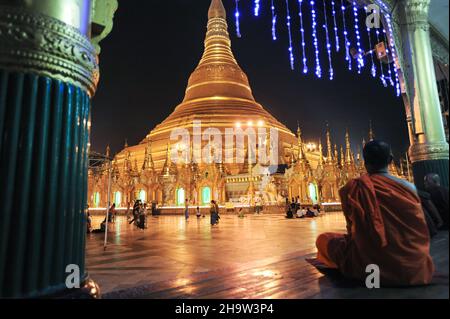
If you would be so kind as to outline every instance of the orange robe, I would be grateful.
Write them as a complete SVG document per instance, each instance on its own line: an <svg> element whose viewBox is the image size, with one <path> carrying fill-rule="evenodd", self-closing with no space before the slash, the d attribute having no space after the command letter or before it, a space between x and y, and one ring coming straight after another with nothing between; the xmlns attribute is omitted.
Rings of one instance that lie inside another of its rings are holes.
<svg viewBox="0 0 450 319"><path fill-rule="evenodd" d="M351 181L340 190L340 194L348 231L347 235L330 233L323 234L317 239L318 259L331 268L338 268L343 275L354 279L363 280L367 277L366 268L370 264L379 265L381 285L396 286L423 285L431 282L434 271L434 265L429 252L430 244L429 233L419 197L414 191L394 180L382 175L366 175Z"/></svg>

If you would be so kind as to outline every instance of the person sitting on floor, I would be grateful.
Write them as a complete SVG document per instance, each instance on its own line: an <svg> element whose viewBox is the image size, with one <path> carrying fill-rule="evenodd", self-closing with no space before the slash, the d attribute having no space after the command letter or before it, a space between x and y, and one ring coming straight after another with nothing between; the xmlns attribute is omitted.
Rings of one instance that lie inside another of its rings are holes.
<svg viewBox="0 0 450 319"><path fill-rule="evenodd" d="M303 207L297 211L297 218L305 218L306 216L307 211L305 207Z"/></svg>
<svg viewBox="0 0 450 319"><path fill-rule="evenodd" d="M286 218L290 219L294 218L293 208L292 205L289 205L286 213Z"/></svg>
<svg viewBox="0 0 450 319"><path fill-rule="evenodd" d="M429 174L425 176L424 185L425 189L430 195L432 201L439 212L440 215L443 222L441 229L449 230L449 188L441 186L441 180L439 175L435 174Z"/></svg>
<svg viewBox="0 0 450 319"><path fill-rule="evenodd" d="M386 143L381 141L370 141L364 148L364 156L365 164L368 174L351 181L340 190L342 206L347 223L347 234L326 233L319 236L316 243L318 250L318 261L324 264L328 267L337 269L346 277L364 281L367 277L366 268L370 265L378 265L380 272L380 281L383 286L400 286L425 285L431 282L434 271L434 267L430 252L430 238L425 218L415 186L388 173L388 167L393 159L390 146Z"/></svg>
<svg viewBox="0 0 450 319"><path fill-rule="evenodd" d="M308 207L306 213L306 217L311 218L317 217L318 216L318 212L313 209Z"/></svg>
<svg viewBox="0 0 450 319"><path fill-rule="evenodd" d="M438 230L443 226L443 221L440 215L438 210L434 204L429 193L422 191L418 191L419 196L421 200L422 206L429 231L431 239L438 234Z"/></svg>
<svg viewBox="0 0 450 319"><path fill-rule="evenodd" d="M100 228L99 229L95 229L91 232L94 233L105 233L106 229L106 222L107 224L106 218L105 218L100 225Z"/></svg>

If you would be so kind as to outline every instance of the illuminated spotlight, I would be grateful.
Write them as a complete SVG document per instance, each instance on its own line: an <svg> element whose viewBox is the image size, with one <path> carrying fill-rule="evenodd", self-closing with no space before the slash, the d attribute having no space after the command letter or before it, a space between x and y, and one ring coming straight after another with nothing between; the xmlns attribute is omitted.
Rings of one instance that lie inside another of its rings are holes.
<svg viewBox="0 0 450 319"><path fill-rule="evenodd" d="M259 121L258 122L258 127L263 127L265 123L263 123L265 122L261 120Z"/></svg>
<svg viewBox="0 0 450 319"><path fill-rule="evenodd" d="M241 123L239 122L237 122L236 125L237 128L241 128Z"/></svg>
<svg viewBox="0 0 450 319"><path fill-rule="evenodd" d="M247 125L250 127L254 126L253 125L253 121L248 121Z"/></svg>

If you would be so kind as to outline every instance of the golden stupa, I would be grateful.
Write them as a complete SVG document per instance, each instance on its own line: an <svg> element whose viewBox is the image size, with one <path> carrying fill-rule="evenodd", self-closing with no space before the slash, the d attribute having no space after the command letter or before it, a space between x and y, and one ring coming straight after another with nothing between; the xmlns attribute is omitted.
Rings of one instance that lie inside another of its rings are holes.
<svg viewBox="0 0 450 319"><path fill-rule="evenodd" d="M212 0L208 15L207 33L204 45L205 49L199 64L190 77L188 83L184 99L181 104L176 107L172 114L147 135L145 139L138 145L126 148L117 157L119 163L126 158L128 153L131 153L131 163L137 162L139 168L143 164L147 146L151 143L151 156L157 171L161 171L167 159L167 145L174 144L170 139L170 135L173 130L179 128L189 129L191 135L194 121L201 121L202 131L210 127L219 129L224 133L225 128L234 128L237 123L241 123L245 126L248 122L258 123L266 129L275 128L279 131L279 164L288 162L292 146L297 144L295 135L255 101L247 76L238 64L231 49L231 44L226 17L226 12L221 0ZM247 169L246 165L242 165L241 169ZM236 169L232 169L234 174L238 173Z"/></svg>

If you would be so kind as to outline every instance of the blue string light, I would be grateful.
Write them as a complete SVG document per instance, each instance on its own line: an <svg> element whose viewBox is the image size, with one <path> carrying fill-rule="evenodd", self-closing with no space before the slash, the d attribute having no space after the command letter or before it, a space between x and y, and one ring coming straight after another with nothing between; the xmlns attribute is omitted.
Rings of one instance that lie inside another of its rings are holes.
<svg viewBox="0 0 450 319"><path fill-rule="evenodd" d="M363 60L364 53L361 47L361 38L359 30L359 25L358 12L357 5L355 1L352 2L353 7L354 19L355 23L355 27L356 41L358 53L357 60L358 74L360 74L362 69L364 66L364 58Z"/></svg>
<svg viewBox="0 0 450 319"><path fill-rule="evenodd" d="M367 29L368 37L370 53L371 61L371 74L374 79L377 75L376 67L374 61L373 55L372 42L371 29L369 25L368 24ZM368 17L367 7L364 7L364 8L366 12L366 17Z"/></svg>
<svg viewBox="0 0 450 319"><path fill-rule="evenodd" d="M330 41L328 24L327 11L325 0L323 0L324 16L325 23L323 26L324 30L325 28L326 38L326 44L329 62L329 79L332 80L334 79L334 72L332 62L331 44Z"/></svg>
<svg viewBox="0 0 450 319"><path fill-rule="evenodd" d="M240 19L239 4L239 0L235 0L236 5L235 14L236 33L236 34L238 38L241 38L240 27Z"/></svg>
<svg viewBox="0 0 450 319"><path fill-rule="evenodd" d="M306 47L304 31L303 16L303 9L302 11L303 0L298 0L299 4L299 14L300 20L301 42L303 57L302 62L303 60L303 72L305 75L308 71L307 62L306 52L305 45Z"/></svg>
<svg viewBox="0 0 450 319"><path fill-rule="evenodd" d="M392 57L393 61L393 65L395 76L395 81L396 93L398 97L401 95L401 91L399 77L396 65L396 56L395 45L393 37L393 30L391 22L390 15L389 14L385 14L385 16L388 27L390 33L389 40L390 50Z"/></svg>
<svg viewBox="0 0 450 319"><path fill-rule="evenodd" d="M389 57L388 59L388 69L389 79L390 85L394 87L395 85L392 75L391 68L390 69ZM388 42L386 31L383 27L383 34L385 43L389 45ZM386 49L386 54L389 55L390 53L390 51L387 47Z"/></svg>
<svg viewBox="0 0 450 319"><path fill-rule="evenodd" d="M289 7L289 0L286 0L287 19L287 23L289 40L289 47L290 61L291 69L294 70L295 68L295 60L294 56L293 47L291 24L291 19Z"/></svg>
<svg viewBox="0 0 450 319"><path fill-rule="evenodd" d="M275 42L277 39L277 29L276 31L277 20L276 9L274 4L274 0L272 0L271 4L272 20L272 38Z"/></svg>
<svg viewBox="0 0 450 319"><path fill-rule="evenodd" d="M316 71L315 73L318 78L322 78L322 72L320 64L319 52L319 48L316 25L317 26L316 18L315 3L315 2L316 1L312 0L310 2L311 7L312 25L312 35L314 40L313 41L315 49L316 63Z"/></svg>
<svg viewBox="0 0 450 319"><path fill-rule="evenodd" d="M254 0L254 14L257 18L259 16L260 6L260 0Z"/></svg>
<svg viewBox="0 0 450 319"><path fill-rule="evenodd" d="M340 43L339 39L337 23L336 18L336 16L335 1L333 0L331 1L332 7L332 13L334 24L334 28L335 42L336 52L339 52L340 50Z"/></svg>
<svg viewBox="0 0 450 319"><path fill-rule="evenodd" d="M348 69L351 70L352 70L352 60L350 54L350 45L351 45L348 38L348 33L346 25L345 12L346 9L344 5L344 0L341 0L341 8L343 20L343 28L344 38L346 50L346 56L345 58L347 62L348 60Z"/></svg>
<svg viewBox="0 0 450 319"><path fill-rule="evenodd" d="M388 85L386 81L386 76L385 78L383 67L383 63L381 59L377 53L377 59L379 60L380 66L380 74L381 72L380 78L382 82L384 87L387 87ZM377 44L381 43L380 42L380 33L378 29L376 30L376 34Z"/></svg>

